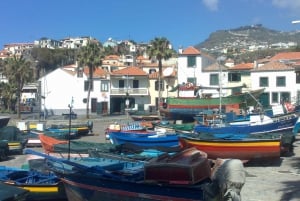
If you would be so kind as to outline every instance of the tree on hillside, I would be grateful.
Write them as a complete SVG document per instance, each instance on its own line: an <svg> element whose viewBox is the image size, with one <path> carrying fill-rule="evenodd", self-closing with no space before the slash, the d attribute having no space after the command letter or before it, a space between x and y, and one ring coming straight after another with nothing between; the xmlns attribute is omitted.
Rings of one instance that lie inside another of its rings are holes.
<svg viewBox="0 0 300 201"><path fill-rule="evenodd" d="M79 65L86 66L87 66L89 70L88 85L88 90L86 104L86 118L89 119L89 108L90 96L90 92L93 86L93 74L95 70L97 67L98 66L102 64L102 60L101 60L103 56L102 57L103 50L100 44L101 43L99 43L95 41L90 41L88 45L81 48L80 47L79 53L77 57L77 59L79 63Z"/></svg>
<svg viewBox="0 0 300 201"><path fill-rule="evenodd" d="M17 106L17 110L18 118L22 117L21 116L20 113L20 109L21 93L23 86L28 83L33 81L33 70L31 67L31 63L27 60L26 60L21 56L13 55L13 57L9 58L5 61L4 72L4 74L7 78L9 83L14 86L16 87Z"/></svg>
<svg viewBox="0 0 300 201"><path fill-rule="evenodd" d="M3 82L1 82L0 85L0 92L2 105L2 109L5 110L9 112L13 109L13 105L15 105L16 99L15 101L16 88L14 84L7 83Z"/></svg>
<svg viewBox="0 0 300 201"><path fill-rule="evenodd" d="M36 70L36 77L37 79L44 75L44 73L46 73L52 71L61 66L72 64L75 62L75 50L73 49L64 49L66 48L59 49L39 48L35 47L30 50L30 51L26 52L26 57L33 62L35 62Z"/></svg>
<svg viewBox="0 0 300 201"><path fill-rule="evenodd" d="M159 73L158 80L158 95L159 93L158 102L158 115L160 116L159 106L161 102L161 91L162 83L161 79L162 73L162 59L167 60L173 56L171 55L175 52L170 48L171 45L169 41L164 37L158 38L160 37L157 37L152 40L151 41L149 47L147 48L147 52L149 56L149 59L155 58L158 62Z"/></svg>

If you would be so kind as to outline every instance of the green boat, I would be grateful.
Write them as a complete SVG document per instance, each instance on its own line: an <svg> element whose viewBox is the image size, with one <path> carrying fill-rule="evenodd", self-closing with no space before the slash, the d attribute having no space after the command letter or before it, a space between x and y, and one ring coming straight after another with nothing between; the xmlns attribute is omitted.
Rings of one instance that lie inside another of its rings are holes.
<svg viewBox="0 0 300 201"><path fill-rule="evenodd" d="M257 99L259 95L263 93L264 89L260 89L252 91L238 94L226 96L221 98L218 97L214 98L200 98L194 97L188 98L184 97L167 97L165 101L160 108L160 113L164 116L169 119L179 119L186 120L184 119L192 120L194 116L200 114L206 110L211 110L218 109L221 107L222 111L227 111L225 112L234 111L238 111L247 107L250 105L257 105Z"/></svg>

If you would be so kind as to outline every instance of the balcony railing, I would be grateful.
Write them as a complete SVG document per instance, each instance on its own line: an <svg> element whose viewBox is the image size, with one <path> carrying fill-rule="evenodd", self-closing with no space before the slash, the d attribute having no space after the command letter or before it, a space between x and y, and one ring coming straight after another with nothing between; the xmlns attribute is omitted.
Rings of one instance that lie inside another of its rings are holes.
<svg viewBox="0 0 300 201"><path fill-rule="evenodd" d="M129 96L130 95L142 95L144 96L149 95L149 92L147 88L127 88L129 89L125 88L113 88L115 89L111 89L111 95L123 95L125 96L128 91Z"/></svg>

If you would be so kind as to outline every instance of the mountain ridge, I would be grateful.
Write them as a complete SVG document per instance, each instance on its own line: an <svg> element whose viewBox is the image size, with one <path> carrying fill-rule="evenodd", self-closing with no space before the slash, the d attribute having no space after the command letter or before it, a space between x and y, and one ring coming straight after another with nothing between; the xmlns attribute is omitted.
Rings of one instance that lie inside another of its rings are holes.
<svg viewBox="0 0 300 201"><path fill-rule="evenodd" d="M241 26L241 27L225 30L219 30L212 33L209 36L206 40L195 45L195 48L202 50L207 50L205 51L212 52L219 51L225 48L246 48L252 46L270 47L270 45L278 43L290 43L299 44L300 40L300 31L291 31L287 32L279 31L271 29L265 27L261 24L257 24L255 25Z"/></svg>

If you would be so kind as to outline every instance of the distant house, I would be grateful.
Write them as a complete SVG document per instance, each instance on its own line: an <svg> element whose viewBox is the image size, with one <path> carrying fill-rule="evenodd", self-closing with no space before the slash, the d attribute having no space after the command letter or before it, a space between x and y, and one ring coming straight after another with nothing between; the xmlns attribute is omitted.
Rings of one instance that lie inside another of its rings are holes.
<svg viewBox="0 0 300 201"><path fill-rule="evenodd" d="M47 74L39 79L40 84L41 88L41 109L45 110L49 113L57 114L68 113L69 111L69 105L73 104L72 105L74 112L78 114L86 114L86 103L88 84L88 68L76 67L67 66L66 68L59 68ZM98 68L94 71L93 79L93 83L91 92L90 97L90 104L89 108L90 110L90 114L109 114L110 98L110 83L108 79L108 73L102 69Z"/></svg>
<svg viewBox="0 0 300 201"><path fill-rule="evenodd" d="M295 68L282 62L276 61L271 61L259 67L255 68L251 71L251 80L252 88L256 89L257 88L265 88L264 93L260 96L260 101L264 106L275 105L285 102L291 102L295 103L297 95L297 89L294 87L296 82Z"/></svg>
<svg viewBox="0 0 300 201"><path fill-rule="evenodd" d="M12 43L8 44L5 44L4 46L4 50L8 52L9 54L14 55L18 55L18 56L22 55L25 51L33 48L34 44L35 43Z"/></svg>
<svg viewBox="0 0 300 201"><path fill-rule="evenodd" d="M138 67L130 66L111 72L110 78L111 84L111 114L122 114L126 112L126 110L131 112L142 111L148 110L149 105L150 105L149 84L148 74Z"/></svg>
<svg viewBox="0 0 300 201"><path fill-rule="evenodd" d="M38 47L43 48L55 49L61 47L62 44L63 43L57 40L52 39L44 37L42 38L38 39L40 40L35 40L34 43L34 45Z"/></svg>
<svg viewBox="0 0 300 201"><path fill-rule="evenodd" d="M241 91L235 91L238 92L246 92L251 90L252 89L251 76L251 71L254 67L254 64L252 63L241 63L228 68L228 82L227 87L231 87L244 86Z"/></svg>
<svg viewBox="0 0 300 201"><path fill-rule="evenodd" d="M210 75L207 75L207 73L204 73L206 68L216 63L216 60L210 56L201 52L201 51L191 46L179 52L178 61L178 84L182 84L191 83L196 86L206 86L213 85L219 83L210 83ZM190 94L182 94L182 96L196 96L192 90ZM219 69L219 68L212 70L215 71ZM217 78L218 80L218 75Z"/></svg>

